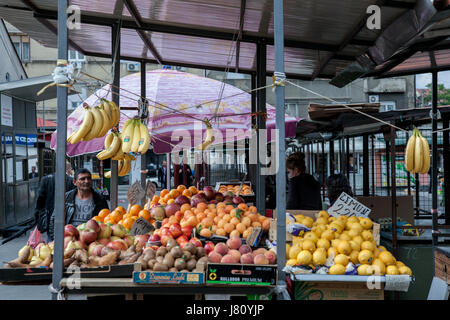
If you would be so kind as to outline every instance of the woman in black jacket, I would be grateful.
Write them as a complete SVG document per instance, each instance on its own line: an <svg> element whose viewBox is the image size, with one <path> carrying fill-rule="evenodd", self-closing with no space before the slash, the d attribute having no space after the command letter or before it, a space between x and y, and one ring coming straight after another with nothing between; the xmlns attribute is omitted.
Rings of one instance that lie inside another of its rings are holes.
<svg viewBox="0 0 450 320"><path fill-rule="evenodd" d="M286 161L286 166L288 173L289 180L288 187L288 200L286 205L286 209L297 210L322 210L322 205L320 189L321 187L319 182L311 175L306 173L305 158L304 153L298 152L289 156Z"/></svg>

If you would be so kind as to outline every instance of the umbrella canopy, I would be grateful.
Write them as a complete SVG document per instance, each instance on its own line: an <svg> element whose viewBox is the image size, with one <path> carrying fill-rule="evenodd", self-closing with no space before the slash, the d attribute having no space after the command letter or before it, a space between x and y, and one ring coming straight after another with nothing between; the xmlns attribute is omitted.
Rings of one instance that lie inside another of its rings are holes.
<svg viewBox="0 0 450 320"><path fill-rule="evenodd" d="M212 118L211 123L214 130L215 144L230 142L251 137L251 95L238 88L213 79L173 70L155 70L146 72L146 97L149 101L149 116L148 125L154 152L160 154L171 152L174 148L180 149L195 147L202 142L206 126L203 120ZM121 117L119 127L121 129L126 120L137 115L137 107L140 94L140 73L135 73L121 78L120 85L121 89L119 107L135 107L136 110L121 110ZM82 141L76 144L67 143L67 155L73 156L101 151L103 147L105 136L88 141ZM84 115L84 109L81 103L67 119L67 137L81 125ZM112 101L110 85L106 85L83 102L91 106L97 105L100 101L100 96ZM266 126L268 130L267 136L269 141L275 138L271 129L275 129L275 108L267 104L267 117ZM286 137L295 137L296 131L297 118L286 115ZM52 136L51 147L56 150L56 131Z"/></svg>

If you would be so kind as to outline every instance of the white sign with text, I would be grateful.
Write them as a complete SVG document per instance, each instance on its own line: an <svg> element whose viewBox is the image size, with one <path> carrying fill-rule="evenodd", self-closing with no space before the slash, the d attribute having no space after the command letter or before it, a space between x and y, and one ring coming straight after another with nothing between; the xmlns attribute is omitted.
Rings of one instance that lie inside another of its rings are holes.
<svg viewBox="0 0 450 320"><path fill-rule="evenodd" d="M341 194L332 206L328 209L328 213L332 216L336 216L335 217L343 215L347 216L366 217L371 213L371 209L359 202L343 191Z"/></svg>
<svg viewBox="0 0 450 320"><path fill-rule="evenodd" d="M12 104L12 100L11 96L1 95L1 116L0 120L1 120L0 124L4 126L8 126L12 127L13 125L13 113Z"/></svg>

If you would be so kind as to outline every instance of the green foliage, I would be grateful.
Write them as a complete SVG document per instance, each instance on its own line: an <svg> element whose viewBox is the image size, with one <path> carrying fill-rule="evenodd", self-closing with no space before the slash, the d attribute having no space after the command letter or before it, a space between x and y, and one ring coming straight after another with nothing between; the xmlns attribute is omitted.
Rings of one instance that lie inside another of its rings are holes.
<svg viewBox="0 0 450 320"><path fill-rule="evenodd" d="M450 105L450 89L446 89L444 85L445 84L438 84L438 105ZM430 91L424 95L424 104L425 106L432 102L432 92ZM431 90L432 89L432 85L431 83L426 85L427 88Z"/></svg>

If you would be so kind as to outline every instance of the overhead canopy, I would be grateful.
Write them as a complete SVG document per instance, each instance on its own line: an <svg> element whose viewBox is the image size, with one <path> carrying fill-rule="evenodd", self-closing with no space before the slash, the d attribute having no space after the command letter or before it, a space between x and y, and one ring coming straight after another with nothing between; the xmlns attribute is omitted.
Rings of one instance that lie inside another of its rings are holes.
<svg viewBox="0 0 450 320"><path fill-rule="evenodd" d="M231 71L256 72L256 43L267 43L267 74L274 72L273 0L251 0L74 0L70 3L81 8L81 28L69 30L69 47L86 55L104 57L111 57L111 26L121 19L121 58L170 65L177 65L220 70L230 67ZM417 12L436 13L429 0L380 1L374 0L349 0L343 1L321 0L284 1L285 71L288 77L307 80L318 78L333 78L359 57L368 52L395 52L398 46L410 47L420 40L409 36L417 36L421 29L401 28L412 24L417 18ZM28 33L32 38L49 47L56 47L56 33L57 1L49 0L0 0L0 16L22 31ZM381 29L369 30L366 25L368 7L375 4L381 6ZM389 50L384 50L379 38L385 28L399 21L395 43L384 43ZM233 58L228 62L233 40L239 41L232 51ZM431 16L425 16L420 22L428 22ZM404 30L408 30L407 39L401 35ZM431 31L436 26L426 24ZM437 36L436 44L443 40ZM414 12L415 5L421 6ZM421 10L425 5L429 10Z"/></svg>

